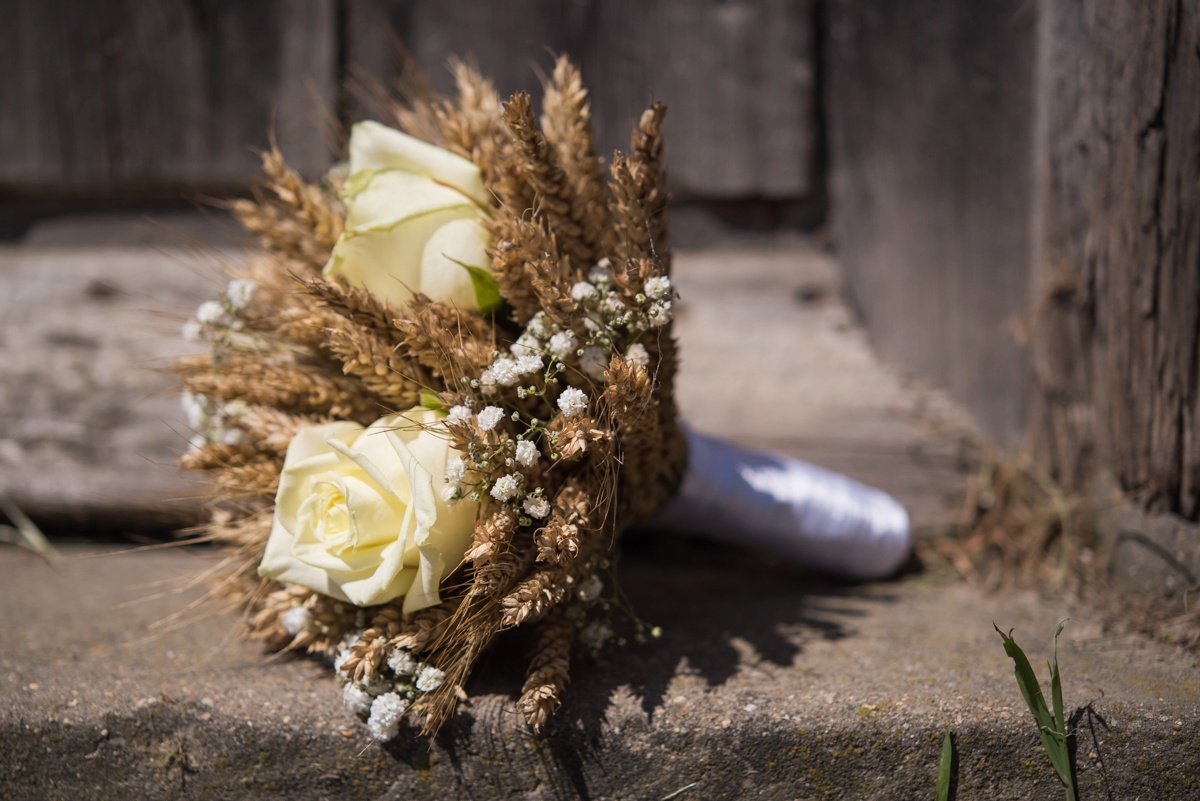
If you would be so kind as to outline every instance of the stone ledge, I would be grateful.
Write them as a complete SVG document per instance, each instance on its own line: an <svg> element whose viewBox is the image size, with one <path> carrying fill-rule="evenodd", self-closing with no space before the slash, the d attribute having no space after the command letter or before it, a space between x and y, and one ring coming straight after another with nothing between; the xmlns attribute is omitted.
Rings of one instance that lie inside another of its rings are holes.
<svg viewBox="0 0 1200 801"><path fill-rule="evenodd" d="M72 546L59 574L23 552L0 550L1 597L8 620L0 639L0 798L390 798L659 799L684 789L676 798L931 798L942 733L949 726L958 740L961 798L1017 799L1059 791L990 622L1012 627L1036 666L1044 660L1054 625L1073 610L1029 595L984 598L963 585L923 578L869 586L843 586L741 553L641 534L622 563L623 584L638 615L664 628L662 639L621 649L601 663L576 666L569 701L548 732L534 738L512 709L523 653L518 642L493 652L470 687L474 700L431 747L417 740L375 745L359 722L340 706L339 694L323 667L301 658L268 662L256 647L230 638L237 619L229 614L200 618L187 627L156 626L197 596L199 589L160 595L212 561L209 554L179 550L94 558ZM1200 797L1192 765L1200 764L1200 673L1194 655L1134 636L1107 633L1083 610L1075 610L1059 650L1068 710L1092 702L1095 739L1084 715L1077 751L1083 797Z"/></svg>

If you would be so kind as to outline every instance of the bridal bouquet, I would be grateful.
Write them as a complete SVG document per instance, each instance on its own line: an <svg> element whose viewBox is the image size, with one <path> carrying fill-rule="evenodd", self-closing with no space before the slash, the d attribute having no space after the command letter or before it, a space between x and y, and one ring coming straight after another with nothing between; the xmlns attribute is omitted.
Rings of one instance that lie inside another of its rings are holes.
<svg viewBox="0 0 1200 801"><path fill-rule="evenodd" d="M212 474L215 510L204 534L231 551L221 590L245 600L251 634L273 648L303 651L332 659L347 705L365 718L376 739L396 737L406 718L433 732L451 716L475 661L499 634L521 626L538 629L518 708L538 729L561 702L573 647L602 647L612 604L611 563L622 529L655 513L677 491L686 465L686 444L672 397L675 370L661 103L643 112L627 154L616 154L606 172L594 148L588 98L575 66L560 58L547 84L539 118L525 93L502 103L490 83L466 66L456 66L457 96L395 108L394 127L363 121L350 131L348 160L315 184L303 182L274 149L263 156L267 185L255 199L234 202L233 212L263 247L220 299L201 304L184 335L209 343L208 353L176 362L196 439L181 466Z"/></svg>
<svg viewBox="0 0 1200 801"><path fill-rule="evenodd" d="M547 83L539 117L525 93L502 103L489 82L463 64L456 67L457 97L395 107L392 127L364 121L350 131L347 160L314 185L301 180L274 149L263 155L267 184L255 199L233 203L234 213L263 246L218 299L202 304L183 333L209 345L208 353L176 362L195 439L181 465L211 473L215 490L207 535L230 553L218 590L246 604L250 635L277 649L305 652L331 659L347 705L366 719L374 738L388 740L409 724L433 733L451 717L475 662L499 634L521 627L536 628L518 709L537 730L562 702L573 651L601 649L612 636L613 564L620 535L637 521L709 532L857 580L887 576L909 552L908 515L886 494L793 459L748 451L686 429L678 422L673 392L676 369L662 130L665 107L657 103L640 115L627 154L616 153L606 172L593 144L588 97L575 67L561 58Z"/></svg>

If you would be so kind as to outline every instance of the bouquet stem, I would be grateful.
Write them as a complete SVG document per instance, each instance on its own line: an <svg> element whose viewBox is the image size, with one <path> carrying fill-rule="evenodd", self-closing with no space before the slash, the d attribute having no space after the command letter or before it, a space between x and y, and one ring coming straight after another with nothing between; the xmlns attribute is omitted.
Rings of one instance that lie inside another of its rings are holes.
<svg viewBox="0 0 1200 801"><path fill-rule="evenodd" d="M893 575L906 560L913 544L907 510L888 494L841 474L786 456L747 449L685 428L689 453L687 470L680 490L652 523L668 529L702 532L719 541L769 552L797 563L852 580L875 580Z"/></svg>

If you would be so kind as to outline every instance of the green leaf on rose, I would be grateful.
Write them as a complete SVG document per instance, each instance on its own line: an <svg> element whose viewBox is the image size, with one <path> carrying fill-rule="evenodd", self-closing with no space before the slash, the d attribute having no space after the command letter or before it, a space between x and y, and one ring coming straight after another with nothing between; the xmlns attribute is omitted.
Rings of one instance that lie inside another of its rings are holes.
<svg viewBox="0 0 1200 801"><path fill-rule="evenodd" d="M432 391L426 390L422 390L419 394L420 405L428 409L436 411L442 411L445 407L438 395Z"/></svg>
<svg viewBox="0 0 1200 801"><path fill-rule="evenodd" d="M499 290L499 286L491 270L464 263L446 254L445 257L467 270L471 278L478 307L481 312L487 312L500 305L503 300Z"/></svg>

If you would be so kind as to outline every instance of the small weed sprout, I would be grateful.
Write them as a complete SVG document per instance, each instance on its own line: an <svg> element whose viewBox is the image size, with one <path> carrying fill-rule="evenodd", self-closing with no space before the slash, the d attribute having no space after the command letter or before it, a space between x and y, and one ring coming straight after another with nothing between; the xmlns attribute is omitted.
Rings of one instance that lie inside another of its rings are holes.
<svg viewBox="0 0 1200 801"><path fill-rule="evenodd" d="M1007 635L993 624L1003 641L1006 654L1014 661L1014 671L1019 689L1035 718L1040 731L1042 744L1059 777L1065 788L1065 801L1076 801L1075 787L1067 740L1068 734L1064 717L1062 688L1057 659L1057 640L1066 625L1064 621L1058 625L1054 635L1051 660L1049 664L1053 711L1048 707L1038 680L1026 655L1011 636L1011 630Z"/></svg>
<svg viewBox="0 0 1200 801"><path fill-rule="evenodd" d="M943 746L937 775L936 790L936 801L950 801L954 758L954 749L951 731L947 728L943 741Z"/></svg>

